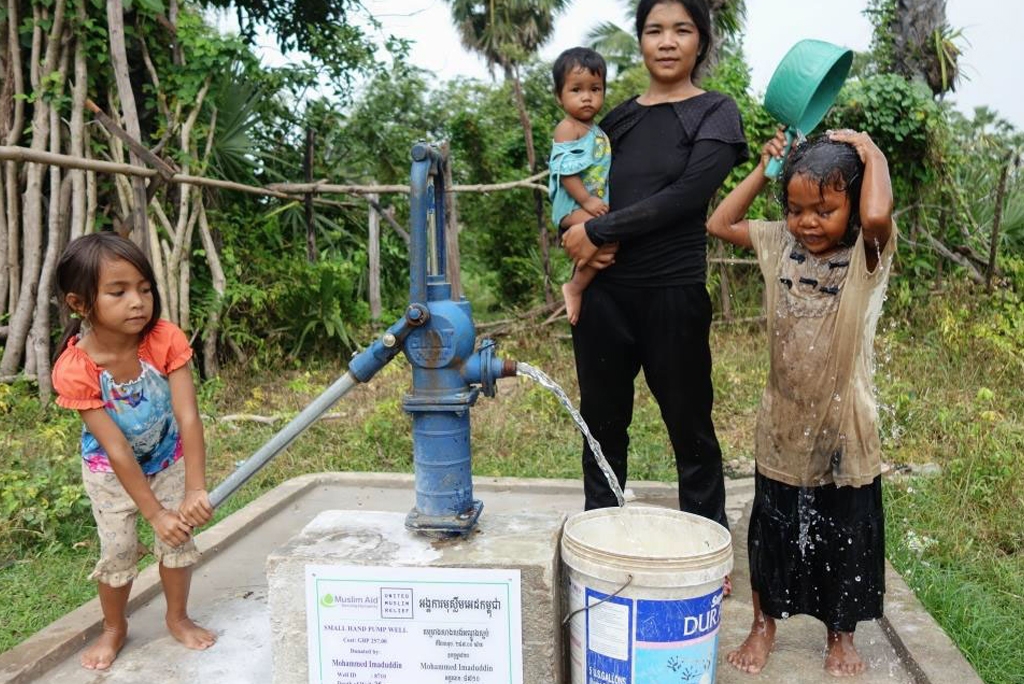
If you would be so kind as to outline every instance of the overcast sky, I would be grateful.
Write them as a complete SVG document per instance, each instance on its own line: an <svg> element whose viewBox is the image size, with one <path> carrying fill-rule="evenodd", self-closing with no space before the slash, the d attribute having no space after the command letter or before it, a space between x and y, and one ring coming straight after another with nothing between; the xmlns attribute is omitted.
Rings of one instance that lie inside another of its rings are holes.
<svg viewBox="0 0 1024 684"><path fill-rule="evenodd" d="M947 19L953 27L962 28L967 42L960 63L967 78L950 97L963 112L970 113L975 106L986 104L1024 131L1024 78L1019 70L1024 59L1024 0L947 0ZM803 38L817 38L862 51L869 47L872 26L862 14L868 0L746 0L748 14L744 34L744 50L751 68L754 91L762 93L775 67L790 45ZM446 79L458 75L489 78L483 61L462 50L451 22L449 6L442 0L363 0L365 6L383 22L386 32L413 40L412 61ZM558 20L554 37L542 50L542 56L553 59L562 49L583 43L586 32L601 21L613 21L628 29L625 0L575 0L568 11Z"/></svg>

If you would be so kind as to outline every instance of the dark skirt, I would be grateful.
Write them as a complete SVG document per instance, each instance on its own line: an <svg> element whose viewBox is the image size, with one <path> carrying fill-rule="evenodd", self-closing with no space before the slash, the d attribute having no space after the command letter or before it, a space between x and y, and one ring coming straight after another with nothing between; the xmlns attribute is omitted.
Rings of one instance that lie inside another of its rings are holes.
<svg viewBox="0 0 1024 684"><path fill-rule="evenodd" d="M748 550L752 590L758 591L762 610L777 620L796 614L810 615L822 621L831 630L853 633L857 622L881 618L883 609L885 565L884 538L884 519L880 475L869 485L858 487L827 485L816 487L797 487L781 483L757 473L755 477L755 494L748 535Z"/></svg>

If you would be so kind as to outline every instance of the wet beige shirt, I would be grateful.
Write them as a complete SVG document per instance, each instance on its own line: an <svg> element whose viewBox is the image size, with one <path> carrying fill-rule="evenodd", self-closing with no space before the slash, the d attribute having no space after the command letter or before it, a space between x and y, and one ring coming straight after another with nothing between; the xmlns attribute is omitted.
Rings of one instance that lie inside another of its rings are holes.
<svg viewBox="0 0 1024 684"><path fill-rule="evenodd" d="M750 234L766 286L770 368L757 419L755 454L758 469L764 476L794 486L818 486L832 482L841 486L870 484L881 471L881 454L873 380L873 342L897 241L895 227L874 271L868 272L862 233L855 245L819 258L806 251L787 230L784 222L750 222Z"/></svg>

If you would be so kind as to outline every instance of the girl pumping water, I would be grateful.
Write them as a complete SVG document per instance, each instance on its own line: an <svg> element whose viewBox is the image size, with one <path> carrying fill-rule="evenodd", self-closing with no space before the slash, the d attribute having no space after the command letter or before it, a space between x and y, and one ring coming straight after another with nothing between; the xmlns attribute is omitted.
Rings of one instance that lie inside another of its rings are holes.
<svg viewBox="0 0 1024 684"><path fill-rule="evenodd" d="M58 288L73 316L52 374L59 406L79 411L84 424L81 439L82 476L99 533L100 557L90 578L97 579L104 631L80 658L85 669L108 669L127 639L126 608L138 561L147 550L136 539L136 516L140 512L155 531L154 551L167 604L166 623L169 632L186 647L203 651L216 641L216 635L193 622L186 612L192 565L200 558L192 539L192 529L209 521L213 512L205 488L205 443L189 361L193 353L182 330L160 317L161 304L152 267L136 244L113 233L94 233L72 241L62 256L57 271Z"/></svg>
<svg viewBox="0 0 1024 684"><path fill-rule="evenodd" d="M781 156L785 141L781 131L763 147L760 165L719 204L708 222L709 234L755 251L765 283L770 368L757 419L755 496L747 539L754 615L751 631L741 646L727 655L731 665L750 674L762 671L775 644L776 620L798 613L814 616L827 626L825 668L832 676L854 676L866 667L853 642L857 622L882 616L884 588L884 527L881 490L881 459L872 376L873 341L896 246L892 191L886 158L867 134L847 130L827 133L793 149L782 172L781 195L785 221L767 222L745 218L751 204L768 182L763 172L770 158Z"/></svg>

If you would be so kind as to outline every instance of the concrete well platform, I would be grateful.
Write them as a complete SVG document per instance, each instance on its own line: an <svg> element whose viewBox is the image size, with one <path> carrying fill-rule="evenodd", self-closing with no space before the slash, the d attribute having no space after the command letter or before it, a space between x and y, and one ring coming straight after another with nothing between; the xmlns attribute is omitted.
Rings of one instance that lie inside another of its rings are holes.
<svg viewBox="0 0 1024 684"><path fill-rule="evenodd" d="M10 651L0 654L0 684L51 682L62 684L184 683L257 684L271 681L273 643L266 570L268 556L295 536L322 511L340 509L406 513L415 500L411 475L333 474L306 475L287 482L199 535L197 542L205 554L195 572L190 605L192 617L219 634L219 642L207 652L188 652L168 635L163 624L164 607L155 566L147 568L136 581L132 598L129 640L109 673L90 672L77 665L80 651L100 630L100 611L96 599L64 616ZM895 572L888 568L885 619L860 625L856 644L870 664L869 672L852 681L867 684L980 684L981 680ZM795 617L780 623L777 646L765 670L756 677L737 672L724 661L724 653L740 644L749 626L751 611L745 547L747 515L753 494L752 479L727 482L727 507L735 541L734 595L725 602L720 641L718 684L767 683L808 684L835 681L822 671L824 628L811 618ZM509 513L571 514L582 509L582 486L576 481L499 478L475 478L475 495L486 503L482 519ZM641 503L676 507L676 491L673 484L631 483L629 489ZM528 680L526 684L551 684Z"/></svg>
<svg viewBox="0 0 1024 684"><path fill-rule="evenodd" d="M483 516L468 538L434 539L405 529L405 513L331 510L319 514L299 535L270 554L267 564L270 616L273 644L273 684L307 684L309 680L309 640L307 620L307 566L370 566L378 579L382 568L405 568L421 573L426 569L512 570L518 572L517 590L521 598L521 627L514 641L521 643L523 682L560 682L562 673L561 608L558 588L560 573L559 542L566 515L560 512L544 511L508 512L501 515ZM404 672L397 679L416 677L420 673ZM411 634L404 646L407 650L413 643ZM477 657L477 664L495 665ZM365 653L365 648L346 652ZM511 629L505 632L511 642Z"/></svg>

